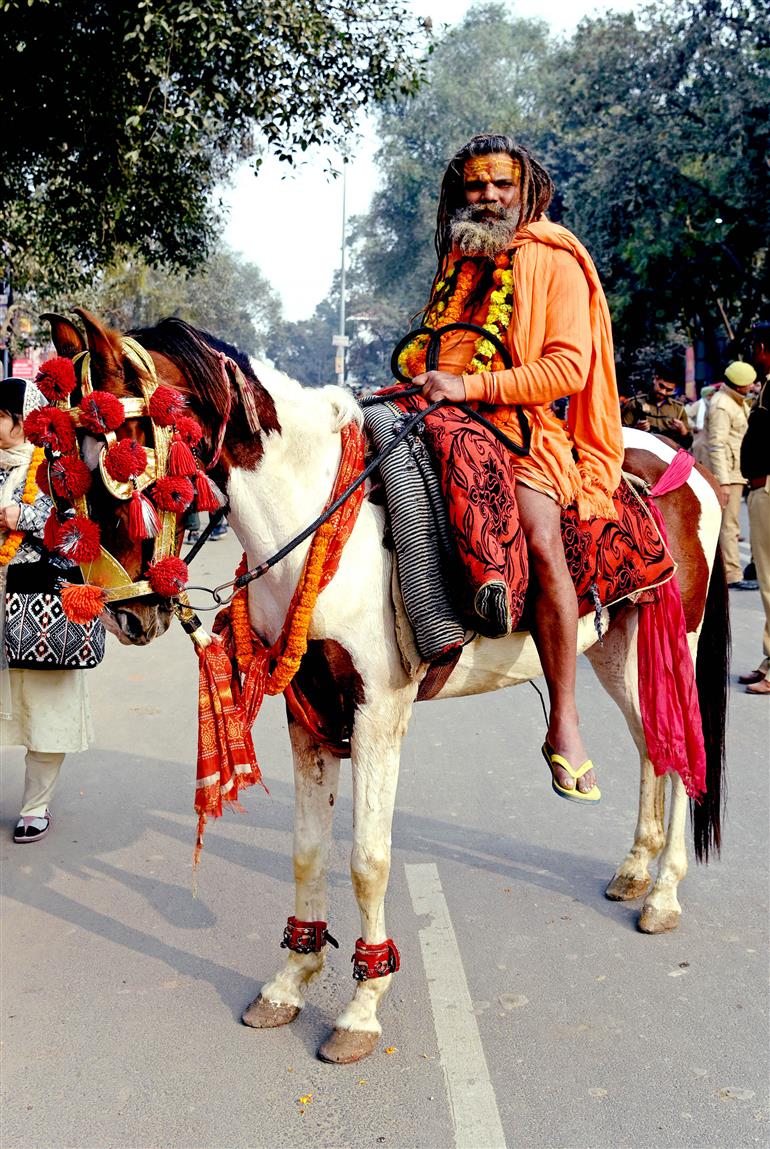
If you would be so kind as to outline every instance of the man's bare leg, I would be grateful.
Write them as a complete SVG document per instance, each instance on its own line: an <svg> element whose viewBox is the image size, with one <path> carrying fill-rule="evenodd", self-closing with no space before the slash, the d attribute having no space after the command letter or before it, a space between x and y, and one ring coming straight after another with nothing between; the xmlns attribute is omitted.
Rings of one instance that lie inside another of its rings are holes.
<svg viewBox="0 0 770 1149"><path fill-rule="evenodd" d="M568 570L562 544L559 506L552 498L518 483L516 493L522 527L527 541L534 598L534 637L549 692L550 712L547 739L552 749L562 756L576 769L589 758L580 734L575 694L578 609L574 585ZM560 785L569 790L575 783L563 769L555 765L554 772ZM588 792L597 781L592 770L577 782L580 792Z"/></svg>

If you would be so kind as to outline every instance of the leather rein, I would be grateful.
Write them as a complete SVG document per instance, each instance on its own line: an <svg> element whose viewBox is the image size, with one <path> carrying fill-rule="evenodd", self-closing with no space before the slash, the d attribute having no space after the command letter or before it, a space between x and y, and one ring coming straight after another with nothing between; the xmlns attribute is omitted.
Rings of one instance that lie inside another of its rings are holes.
<svg viewBox="0 0 770 1149"><path fill-rule="evenodd" d="M189 585L186 591L197 591L212 595L213 606L194 606L197 611L214 610L229 604L237 591L261 577L317 531L339 508L378 468L381 462L430 414L441 407L456 406L492 434L513 453L523 457L530 453L531 430L523 408L515 407L522 435L522 445L516 444L495 425L467 403L441 399L432 403L410 417L403 416L402 425L389 443L376 455L356 478L317 518L270 557L237 577L212 589L198 585ZM511 367L510 353L496 336L476 324L452 323L438 329L422 326L410 332L396 345L391 360L391 370L395 377L406 386L388 389L360 399L360 406L365 407L422 393L421 387L411 385L411 379L400 371L397 360L405 347L422 333L430 337L425 359L428 370L435 370L438 364L441 337L450 330L466 330L489 339L499 353L506 367ZM210 521L209 526L186 557L188 563L197 554L216 523Z"/></svg>

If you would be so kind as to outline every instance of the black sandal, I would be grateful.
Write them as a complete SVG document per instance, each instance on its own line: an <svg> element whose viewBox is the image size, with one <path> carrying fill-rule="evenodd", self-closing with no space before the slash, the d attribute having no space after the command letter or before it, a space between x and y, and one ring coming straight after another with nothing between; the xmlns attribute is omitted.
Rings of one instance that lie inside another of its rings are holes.
<svg viewBox="0 0 770 1149"><path fill-rule="evenodd" d="M13 834L13 841L18 844L24 844L41 841L49 831L52 820L51 812L47 810L43 816L21 816L18 821Z"/></svg>

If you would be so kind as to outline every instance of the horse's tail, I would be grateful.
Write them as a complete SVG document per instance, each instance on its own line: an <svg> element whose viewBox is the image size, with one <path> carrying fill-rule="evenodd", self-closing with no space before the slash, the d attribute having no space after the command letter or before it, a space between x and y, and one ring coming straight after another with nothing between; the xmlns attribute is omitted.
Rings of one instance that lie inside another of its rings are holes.
<svg viewBox="0 0 770 1149"><path fill-rule="evenodd" d="M706 792L701 801L690 803L695 855L697 862L708 862L712 850L719 854L721 846L721 819L726 796L725 759L725 737L730 658L730 626L728 593L721 549L718 544L710 577L703 622L697 646L696 677L706 756Z"/></svg>

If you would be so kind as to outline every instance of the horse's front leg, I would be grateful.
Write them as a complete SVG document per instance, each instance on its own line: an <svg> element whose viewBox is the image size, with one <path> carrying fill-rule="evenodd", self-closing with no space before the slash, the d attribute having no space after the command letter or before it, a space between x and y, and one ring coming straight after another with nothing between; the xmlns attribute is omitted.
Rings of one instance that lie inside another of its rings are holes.
<svg viewBox="0 0 770 1149"><path fill-rule="evenodd" d="M678 886L687 873L688 862L685 841L685 831L687 815L687 795L681 778L677 774L671 776L671 798L665 846L660 858L655 884L645 899L637 926L644 933L659 933L677 928L681 915L681 908L678 898ZM666 777L656 780L663 785L668 781Z"/></svg>
<svg viewBox="0 0 770 1149"><path fill-rule="evenodd" d="M406 731L415 690L410 687L394 697L392 693L386 702L363 707L357 712L352 742L354 823L351 874L361 919L361 935L356 945L354 973L357 983L352 1001L336 1020L333 1032L321 1046L317 1054L322 1060L342 1064L357 1061L373 1052L382 1030L377 1015L378 1006L390 985L392 974L398 967L398 953L386 930L384 905L391 863L391 829L398 777L401 742Z"/></svg>
<svg viewBox="0 0 770 1149"><path fill-rule="evenodd" d="M286 1024L295 1019L305 1002L304 991L308 983L322 968L324 959L326 908L326 880L334 805L336 800L340 761L316 744L304 728L291 720L289 725L293 754L295 798L293 861L295 888L294 924L288 923L284 944L289 950L286 964L262 989L260 993L243 1014L243 1023L256 1028L270 1028Z"/></svg>

